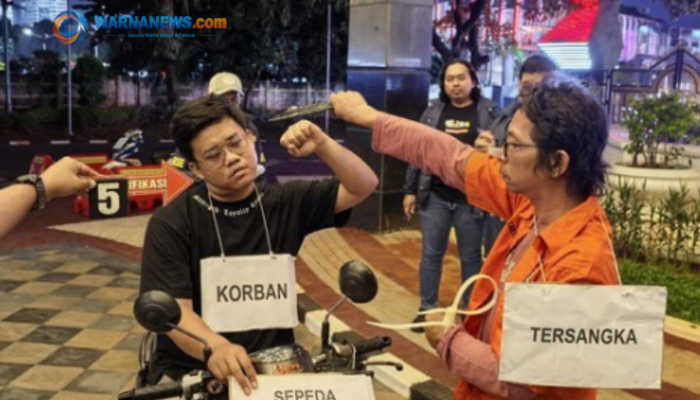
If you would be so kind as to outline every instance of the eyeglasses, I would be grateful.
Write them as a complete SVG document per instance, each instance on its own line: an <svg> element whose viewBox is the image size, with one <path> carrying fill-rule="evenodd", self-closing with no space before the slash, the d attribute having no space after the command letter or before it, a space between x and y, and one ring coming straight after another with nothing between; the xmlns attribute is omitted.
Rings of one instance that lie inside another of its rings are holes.
<svg viewBox="0 0 700 400"><path fill-rule="evenodd" d="M536 148L538 146L534 144L533 144L511 143L507 141L506 140L503 147L503 156L506 160L507 159L509 154L509 147L517 148L524 147L532 147Z"/></svg>
<svg viewBox="0 0 700 400"><path fill-rule="evenodd" d="M203 162L212 167L223 165L226 157L226 152L232 152L237 154L241 154L245 152L247 148L248 139L247 134L242 132L234 135L229 138L221 145L215 147L207 151L202 157Z"/></svg>

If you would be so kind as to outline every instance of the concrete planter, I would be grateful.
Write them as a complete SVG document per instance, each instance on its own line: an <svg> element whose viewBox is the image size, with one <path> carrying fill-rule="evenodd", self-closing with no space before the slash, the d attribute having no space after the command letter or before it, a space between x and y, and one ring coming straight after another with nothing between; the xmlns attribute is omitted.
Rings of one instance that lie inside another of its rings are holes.
<svg viewBox="0 0 700 400"><path fill-rule="evenodd" d="M621 181L626 181L640 188L646 181L645 191L647 195L651 197L664 196L668 194L670 189L680 189L683 184L689 191L689 197L696 198L700 197L699 191L700 187L700 171L694 168L678 169L655 169L632 167L619 164L613 164L609 170L608 183L614 187L618 187Z"/></svg>

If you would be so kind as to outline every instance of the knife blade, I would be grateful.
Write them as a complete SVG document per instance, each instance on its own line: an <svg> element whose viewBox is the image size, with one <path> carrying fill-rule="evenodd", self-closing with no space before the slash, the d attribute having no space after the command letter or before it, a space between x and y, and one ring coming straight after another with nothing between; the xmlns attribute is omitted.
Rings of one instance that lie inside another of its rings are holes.
<svg viewBox="0 0 700 400"><path fill-rule="evenodd" d="M332 110L332 105L328 102L321 102L313 104L304 106L293 106L289 108L283 112L276 115L269 119L268 121L271 122L301 117L318 113L328 110Z"/></svg>

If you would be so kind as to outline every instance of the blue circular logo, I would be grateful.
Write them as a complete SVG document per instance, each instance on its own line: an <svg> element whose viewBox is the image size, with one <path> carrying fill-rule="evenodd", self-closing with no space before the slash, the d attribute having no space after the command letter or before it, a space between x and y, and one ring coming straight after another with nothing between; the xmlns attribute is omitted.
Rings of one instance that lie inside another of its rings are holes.
<svg viewBox="0 0 700 400"><path fill-rule="evenodd" d="M67 10L67 11L60 13L55 19L53 23L53 33L60 42L67 45L79 43L81 41L87 36L88 28L88 21L82 13L72 10Z"/></svg>

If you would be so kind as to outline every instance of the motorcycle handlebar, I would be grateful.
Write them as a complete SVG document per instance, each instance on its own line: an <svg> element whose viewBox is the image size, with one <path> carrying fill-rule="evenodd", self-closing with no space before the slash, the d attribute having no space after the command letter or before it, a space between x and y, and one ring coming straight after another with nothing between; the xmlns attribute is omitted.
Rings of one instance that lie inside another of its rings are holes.
<svg viewBox="0 0 700 400"><path fill-rule="evenodd" d="M123 392L118 395L118 400L158 400L182 396L188 399L194 393L202 393L207 392L213 395L219 394L223 388L223 384L216 380L210 372L198 370L182 377L181 381L173 382L169 382L147 387L133 389L129 391Z"/></svg>
<svg viewBox="0 0 700 400"><path fill-rule="evenodd" d="M380 336L374 338L355 343L356 353L360 355L377 351L380 351L392 344L391 338L386 336Z"/></svg>
<svg viewBox="0 0 700 400"><path fill-rule="evenodd" d="M336 354L343 357L349 357L353 355L358 356L382 350L392 344L391 338L386 336L380 336L365 340L354 343L347 342L342 344L336 344L332 346Z"/></svg>
<svg viewBox="0 0 700 400"><path fill-rule="evenodd" d="M180 397L184 391L180 382L170 382L157 385L140 388L136 388L129 391L123 392L118 395L118 400L156 400L174 397Z"/></svg>
<svg viewBox="0 0 700 400"><path fill-rule="evenodd" d="M118 400L157 400L175 397L179 397L189 393L197 384L195 391L200 390L206 390L205 383L213 378L210 372L201 371L201 374L192 374L198 376L190 376L191 380L184 376L181 381L164 383L158 385L139 388L137 388L118 394ZM331 349L337 356L355 359L366 354L382 350L391 345L392 341L390 337L382 336L356 342L336 343L332 344ZM325 355L316 361L326 360Z"/></svg>

